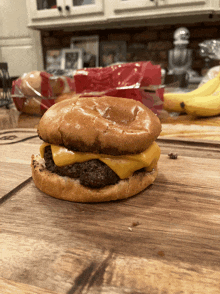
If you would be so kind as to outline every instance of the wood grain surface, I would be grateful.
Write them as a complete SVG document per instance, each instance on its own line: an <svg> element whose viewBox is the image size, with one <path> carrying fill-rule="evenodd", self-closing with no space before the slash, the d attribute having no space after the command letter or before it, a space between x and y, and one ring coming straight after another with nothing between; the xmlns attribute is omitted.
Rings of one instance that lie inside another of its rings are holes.
<svg viewBox="0 0 220 294"><path fill-rule="evenodd" d="M206 117L196 117L192 115L175 113L167 113L162 116L161 117L161 122L164 124L182 124L189 125L194 124L204 126L220 126L220 115L216 116ZM162 113L164 112L163 110Z"/></svg>
<svg viewBox="0 0 220 294"><path fill-rule="evenodd" d="M30 152L39 153L39 145L41 142L39 138L37 137L37 133L35 129L12 129L8 130L0 131L0 181L1 185L0 194L0 199L15 188L24 181L31 177L30 164ZM22 143L22 145L19 144Z"/></svg>
<svg viewBox="0 0 220 294"><path fill-rule="evenodd" d="M220 170L220 143L167 138L158 138L162 153L159 163L159 174L154 184L138 195L126 200L106 203L86 204L74 203L55 199L38 190L30 177L30 156L39 150L40 140L36 138L27 139L10 145L0 145L1 195L3 200L0 204L0 293L31 293L61 294L86 293L106 293L194 294L220 293ZM178 153L178 158L174 161L168 156L169 152Z"/></svg>
<svg viewBox="0 0 220 294"><path fill-rule="evenodd" d="M57 292L55 292L40 288L29 285L16 282L15 282L11 280L0 278L0 286L1 294L41 294L57 294Z"/></svg>
<svg viewBox="0 0 220 294"><path fill-rule="evenodd" d="M181 123L177 124L168 124L168 123L162 125L162 131L160 135L160 136L164 137L163 136L171 138L183 138L199 140L207 140L220 141L220 125L218 126L204 125L191 124L191 125Z"/></svg>

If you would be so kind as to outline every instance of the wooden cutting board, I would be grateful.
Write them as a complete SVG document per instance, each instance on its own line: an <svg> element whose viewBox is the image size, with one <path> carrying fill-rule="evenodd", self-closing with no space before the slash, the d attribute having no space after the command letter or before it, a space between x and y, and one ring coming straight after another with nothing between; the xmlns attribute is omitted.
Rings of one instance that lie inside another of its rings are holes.
<svg viewBox="0 0 220 294"><path fill-rule="evenodd" d="M37 135L36 129L12 129L8 130L0 131L0 181L1 185L0 192L0 199L15 188L20 184L31 176L30 163L30 153L39 153L39 145L41 142Z"/></svg>
<svg viewBox="0 0 220 294"><path fill-rule="evenodd" d="M217 126L205 125L189 124L191 125L177 123L179 124L164 124L162 125L162 129L161 136L163 136L171 138L183 138L188 139L199 140L220 141L220 125Z"/></svg>
<svg viewBox="0 0 220 294"><path fill-rule="evenodd" d="M159 138L158 142L162 152L159 164L159 174L154 184L138 195L126 200L108 203L84 204L62 201L44 194L35 187L30 175L30 157L32 153L38 152L40 141L36 136L36 130L29 130L29 134L21 131L22 142L17 138L11 139L7 145L0 144L0 173L1 188L0 213L1 217L0 228L0 293L51 293L55 294L96 293L139 293L170 294L176 293L187 294L220 293L220 148L220 143L179 139ZM178 153L178 159L170 159L168 152Z"/></svg>

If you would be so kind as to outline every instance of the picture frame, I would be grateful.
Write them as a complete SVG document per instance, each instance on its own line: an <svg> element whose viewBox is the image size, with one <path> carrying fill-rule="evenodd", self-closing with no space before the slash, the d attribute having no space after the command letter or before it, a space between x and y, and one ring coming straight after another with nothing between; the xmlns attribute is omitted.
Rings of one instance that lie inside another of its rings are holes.
<svg viewBox="0 0 220 294"><path fill-rule="evenodd" d="M61 65L61 69L66 70L70 70L75 71L73 70L81 69L83 66L83 60L82 58L83 54L83 50L79 48L74 48L76 49L64 49L62 50Z"/></svg>
<svg viewBox="0 0 220 294"><path fill-rule="evenodd" d="M126 62L127 46L126 42L124 41L104 41L100 43L100 66L104 67L113 64L118 63L122 63Z"/></svg>
<svg viewBox="0 0 220 294"><path fill-rule="evenodd" d="M61 68L62 51L62 50L57 49L53 49L51 50L47 50L46 53L46 70L49 71L53 71L60 70Z"/></svg>
<svg viewBox="0 0 220 294"><path fill-rule="evenodd" d="M86 36L72 37L70 41L70 48L72 49L77 48L81 48L83 51L83 66L84 68L93 67L98 67L99 65L99 36L97 35L93 35L89 36Z"/></svg>

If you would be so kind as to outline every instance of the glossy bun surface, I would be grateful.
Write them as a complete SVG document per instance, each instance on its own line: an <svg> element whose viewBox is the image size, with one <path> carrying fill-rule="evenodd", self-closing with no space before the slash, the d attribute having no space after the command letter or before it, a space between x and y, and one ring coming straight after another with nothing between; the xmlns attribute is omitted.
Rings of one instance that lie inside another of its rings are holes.
<svg viewBox="0 0 220 294"><path fill-rule="evenodd" d="M133 154L142 152L148 148L161 132L161 126L159 118L150 110L141 103L131 99L105 96L101 97L95 97L75 98L64 100L54 105L48 109L41 119L38 128L39 137L47 143L64 146L68 149L83 152L104 153L114 155Z"/></svg>

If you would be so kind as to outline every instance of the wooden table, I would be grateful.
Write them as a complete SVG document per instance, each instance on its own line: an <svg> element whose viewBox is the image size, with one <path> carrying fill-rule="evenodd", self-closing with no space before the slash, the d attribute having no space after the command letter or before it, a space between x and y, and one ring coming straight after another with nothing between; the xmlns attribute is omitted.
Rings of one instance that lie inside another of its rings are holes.
<svg viewBox="0 0 220 294"><path fill-rule="evenodd" d="M36 294L110 293L123 294L128 293L175 294L195 294L220 294L220 151L220 142L166 137L159 137L158 142L162 152L159 164L159 174L154 184L138 195L126 200L106 203L88 204L73 203L56 199L43 193L36 188L31 178L30 159L32 153L38 153L41 142L36 135L36 129L12 129L0 131L0 290L1 294ZM167 156L169 152L178 153L178 158L174 161Z"/></svg>

